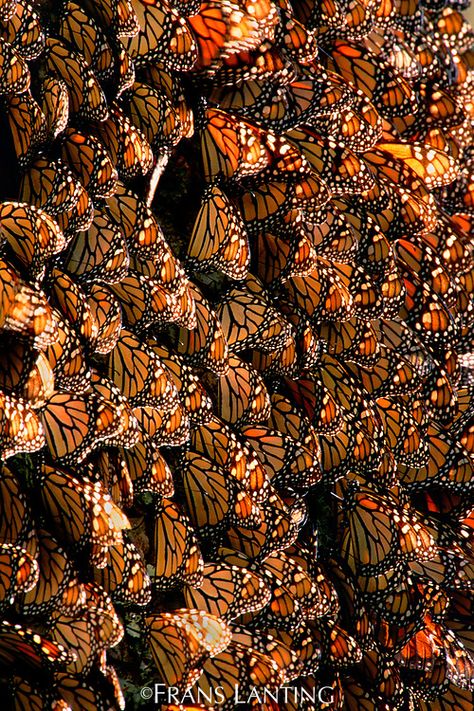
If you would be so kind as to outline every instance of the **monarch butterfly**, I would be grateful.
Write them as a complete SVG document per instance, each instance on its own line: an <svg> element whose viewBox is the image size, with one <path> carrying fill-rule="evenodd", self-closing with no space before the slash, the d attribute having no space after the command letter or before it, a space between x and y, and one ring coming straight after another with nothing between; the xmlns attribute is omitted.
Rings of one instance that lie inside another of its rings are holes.
<svg viewBox="0 0 474 711"><path fill-rule="evenodd" d="M208 109L206 126L201 134L201 150L204 174L205 179L209 182L219 177L228 178L256 174L268 165L268 151L265 141L265 132L246 121L238 119L218 109Z"/></svg>
<svg viewBox="0 0 474 711"><path fill-rule="evenodd" d="M196 324L192 329L180 328L176 337L176 350L190 366L201 366L209 369L217 375L225 374L228 369L228 343L220 321L216 312L195 285L190 284L189 288L195 307Z"/></svg>
<svg viewBox="0 0 474 711"><path fill-rule="evenodd" d="M346 224L350 225L353 233L357 235L359 247L357 257L357 261L365 270L378 276L389 276L395 269L395 260L393 248L377 223L360 204L356 204L352 201L340 200L335 203L341 209L346 210Z"/></svg>
<svg viewBox="0 0 474 711"><path fill-rule="evenodd" d="M439 218L436 206L433 200L433 196L416 177L411 191L403 187L394 185L381 179L384 191L389 194L394 216L401 218L398 223L394 220L391 224L390 236L394 238L421 233L426 233L435 229ZM371 211L371 215L373 218L375 212ZM399 230L402 225L402 231Z"/></svg>
<svg viewBox="0 0 474 711"><path fill-rule="evenodd" d="M309 25L306 28L296 17L290 16L285 7L280 10L280 22L276 28L275 33L275 43L294 61L304 64L308 64L313 61L318 57L318 47L316 34Z"/></svg>
<svg viewBox="0 0 474 711"><path fill-rule="evenodd" d="M373 177L368 167L364 161L342 144L339 144L331 138L326 138L311 129L305 127L288 131L285 135L291 141L300 149L316 172L319 178L325 182L334 196L350 193L358 193L371 188L373 184Z"/></svg>
<svg viewBox="0 0 474 711"><path fill-rule="evenodd" d="M324 571L329 577L338 593L339 599L339 611L341 615L341 624L348 622L347 627L353 631L362 648L366 649L372 630L368 614L365 608L362 597L362 593L357 584L355 577L347 564L338 556L336 561L333 557L324 564ZM395 585L401 577L394 571L395 577ZM387 582L392 583L391 579Z"/></svg>
<svg viewBox="0 0 474 711"><path fill-rule="evenodd" d="M470 559L457 548L453 551L448 550L443 546L438 549L438 553L432 560L426 561L418 561L409 564L417 576L433 581L437 584L441 583L445 588L467 590L471 587L472 571L472 565Z"/></svg>
<svg viewBox="0 0 474 711"><path fill-rule="evenodd" d="M0 541L3 543L10 543L22 547L30 537L32 522L32 514L28 500L25 495L16 476L12 470L3 464L0 481L0 492L2 496L0 510Z"/></svg>
<svg viewBox="0 0 474 711"><path fill-rule="evenodd" d="M254 348L252 355L252 363L264 376L279 375L287 375L291 376L297 373L299 366L298 362L297 345L295 337L292 334L287 340L282 349L276 352L267 354Z"/></svg>
<svg viewBox="0 0 474 711"><path fill-rule="evenodd" d="M354 637L338 624L332 625L327 621L323 619L321 620L308 621L307 625L311 633L315 643L321 650L322 657L329 659L333 667L337 669L343 669L352 664L360 662L362 658L362 650Z"/></svg>
<svg viewBox="0 0 474 711"><path fill-rule="evenodd" d="M386 275L382 274L377 281L371 276L369 270L362 267L353 268L343 264L334 263L335 271L341 279L349 288L354 298L354 312L362 318L393 318L398 315L406 297L406 286L400 274L395 270Z"/></svg>
<svg viewBox="0 0 474 711"><path fill-rule="evenodd" d="M357 43L338 39L334 41L328 49L328 57L326 61L328 68L340 74L348 83L361 90L374 105L383 117L392 118L396 116L404 116L412 111L412 107L416 104L415 95L408 82L389 65L379 57L375 56L361 45Z"/></svg>
<svg viewBox="0 0 474 711"><path fill-rule="evenodd" d="M416 42L408 42L405 38L400 36L388 38L381 28L372 30L369 37L364 38L364 44L376 55L380 56L392 66L396 69L399 74L406 80L410 82L414 82L419 79L424 72L420 62L416 46ZM409 120L413 117L408 117Z"/></svg>
<svg viewBox="0 0 474 711"><path fill-rule="evenodd" d="M415 578L408 577L404 580L396 581L395 585L390 585L390 595L387 595L387 590L375 591L369 586L365 593L365 598L370 609L379 609L384 620L392 625L401 627L414 625L414 629L419 628L425 614L434 609L442 595L441 591L433 585L418 583Z"/></svg>
<svg viewBox="0 0 474 711"><path fill-rule="evenodd" d="M73 390L77 393L82 393L89 387L90 377L90 370L85 358L83 348L72 327L63 319L58 311L53 311L56 327L56 338L52 345L48 345L45 349L45 354L54 373L56 387Z"/></svg>
<svg viewBox="0 0 474 711"><path fill-rule="evenodd" d="M304 158L298 151L295 155L297 162L291 161L287 167L283 169L277 164L269 177L262 173L259 177L259 181L251 181L247 184L241 185L237 197L239 206L249 234L258 234L267 229L274 233L278 234L280 230L287 232L289 228L282 225L289 214L300 208L317 211L327 203L330 197L330 192L325 182L320 179L318 175L307 166ZM299 165L306 168L303 172L295 167Z"/></svg>
<svg viewBox="0 0 474 711"><path fill-rule="evenodd" d="M272 80L249 79L243 84L214 89L210 96L210 101L224 110L252 117L257 123L269 129L280 132L289 130L304 124L312 125L321 116L330 114L345 106L348 101L348 90L343 86L333 83L329 73L323 72L313 77L306 77L295 79L287 83L276 83Z"/></svg>
<svg viewBox="0 0 474 711"><path fill-rule="evenodd" d="M122 426L117 439L108 443L110 446L99 450L88 457L86 467L86 473L92 477L98 477L105 485L115 503L122 508L130 508L134 501L134 493L133 483L126 463L117 448L111 446L112 444L129 445L133 446L137 444L140 438L140 432L137 421L130 408L122 397Z"/></svg>
<svg viewBox="0 0 474 711"><path fill-rule="evenodd" d="M131 0L131 4L137 17L140 28L136 35L124 40L124 46L133 59L137 66L157 61L177 71L189 71L194 65L197 58L197 47L193 34L184 18L179 17L177 13L166 3L159 4L152 0Z"/></svg>
<svg viewBox="0 0 474 711"><path fill-rule="evenodd" d="M123 543L117 543L109 547L107 554L107 562L104 568L94 568L93 573L94 579L110 596L113 601L119 602L127 605L131 604L143 606L148 604L151 599L151 581L146 571L144 563L137 549L128 541L124 540Z"/></svg>
<svg viewBox="0 0 474 711"><path fill-rule="evenodd" d="M139 22L133 8L130 0L99 0L99 2L94 2L91 0L84 0L83 5L96 17L103 28L112 28L114 33L119 37L132 37L137 34L140 28Z"/></svg>
<svg viewBox="0 0 474 711"><path fill-rule="evenodd" d="M47 134L46 118L39 105L28 90L24 94L17 96L13 95L8 98L8 119L14 147L18 162L21 167L26 167L30 161L46 142Z"/></svg>
<svg viewBox="0 0 474 711"><path fill-rule="evenodd" d="M446 677L457 686L470 690L473 668L473 661L460 641L453 633L444 626L432 622L430 616L425 615L425 627L414 635L414 636L400 652L399 656L402 666L410 669L416 666L429 672L433 665L433 658L441 657L441 662L445 668Z"/></svg>
<svg viewBox="0 0 474 711"><path fill-rule="evenodd" d="M21 388L19 382L13 385L18 392L19 396L27 400L31 407L38 408L42 407L45 403L55 392L55 383L53 370L44 353L38 353L34 351L22 348L22 345L17 342L9 350L8 356L5 356L4 361L10 366L9 373L4 375L6 382L1 384L12 388L11 376L21 378ZM19 364L17 359L20 359L22 366L26 366L28 370L26 377L22 378L26 374L20 372ZM12 373L13 368L17 368L18 373ZM31 356L35 359L33 363L31 360ZM10 383L6 378L10 377ZM4 340L8 345L8 340Z"/></svg>
<svg viewBox="0 0 474 711"><path fill-rule="evenodd" d="M169 613L154 614L146 618L146 634L154 662L160 676L167 685L172 685L183 691L194 683L201 673L204 660L214 657L223 651L229 644L231 640L231 632L229 626L218 617L202 611L191 609L182 609Z"/></svg>
<svg viewBox="0 0 474 711"><path fill-rule="evenodd" d="M196 15L199 11L200 5L201 3L197 0L172 0L170 4L176 11L179 15L187 17Z"/></svg>
<svg viewBox="0 0 474 711"><path fill-rule="evenodd" d="M315 364L311 370L304 374L308 381L312 381L319 384L330 392L343 410L345 415L349 420L362 422L367 427L369 422L374 416L374 411L365 392L355 378L351 377L350 369L333 356L326 354L322 354L319 361Z"/></svg>
<svg viewBox="0 0 474 711"><path fill-rule="evenodd" d="M341 607L335 585L325 567L314 559L315 553L317 554L318 544L317 537L309 536L309 540L307 544L296 543L288 548L288 553L311 577L318 585L320 593L320 602L321 608L326 610L325 614L329 615L338 613Z"/></svg>
<svg viewBox="0 0 474 711"><path fill-rule="evenodd" d="M269 481L265 470L251 448L233 432L231 428L216 417L214 417L208 422L192 431L189 446L189 450L205 456L228 472L231 477L236 479L251 496L256 503L266 500L269 492Z"/></svg>
<svg viewBox="0 0 474 711"><path fill-rule="evenodd" d="M389 397L379 397L377 401L377 409L383 423L387 440L398 463L414 466L425 466L428 460L428 444L426 439L424 422L420 422L416 415L416 407L419 403L415 400L412 407L404 408L399 401Z"/></svg>
<svg viewBox="0 0 474 711"><path fill-rule="evenodd" d="M212 402L210 398L207 394L198 377L190 367L186 365L183 359L170 349L161 344L157 344L156 341L150 339L147 343L164 363L170 377L177 389L179 398L189 417L191 424L196 425L206 424L212 417Z"/></svg>
<svg viewBox="0 0 474 711"><path fill-rule="evenodd" d="M382 120L376 109L367 99L363 102L360 97L355 107L345 108L334 118L323 120L318 119L315 123L315 128L327 135L337 135L339 140L349 149L356 153L363 153L376 145L382 137Z"/></svg>
<svg viewBox="0 0 474 711"><path fill-rule="evenodd" d="M138 435L138 440L134 446L120 450L120 457L131 481L135 494L147 491L169 497L174 495L174 483L172 474L169 466L159 450L158 446L146 432L140 429Z"/></svg>
<svg viewBox="0 0 474 711"><path fill-rule="evenodd" d="M271 634L260 631L250 631L241 626L233 626L233 641L268 657L272 659L277 665L286 684L290 681L299 677L304 666L298 656L297 652L279 638Z"/></svg>
<svg viewBox="0 0 474 711"><path fill-rule="evenodd" d="M40 209L28 204L13 202L1 202L0 207L0 237L6 240L15 255L30 272L34 276L41 274L44 263L52 256L62 251L66 245L66 241L56 221L47 213Z"/></svg>
<svg viewBox="0 0 474 711"><path fill-rule="evenodd" d="M354 313L352 293L343 282L327 260L319 258L317 266L312 272L304 277L296 276L292 277L285 282L284 288L290 303L304 311L309 318L311 325L316 325L321 321L338 320L345 320L351 317Z"/></svg>
<svg viewBox="0 0 474 711"><path fill-rule="evenodd" d="M157 65L150 65L145 68L141 74L149 86L163 94L163 96L171 102L171 107L167 101L163 102L167 118L164 124L167 135L171 135L174 125L182 138L191 138L194 134L194 111L186 99L186 95L182 84L177 76L173 75L173 77L161 67ZM161 146L166 150L166 142Z"/></svg>
<svg viewBox="0 0 474 711"><path fill-rule="evenodd" d="M4 460L21 452L35 452L42 448L46 443L45 434L40 419L27 402L0 392L0 413L1 435L0 444L2 456Z"/></svg>
<svg viewBox="0 0 474 711"><path fill-rule="evenodd" d="M324 0L320 3L309 0L304 0L299 4L294 3L294 12L297 19L311 29L319 29L320 25L339 28L343 26L344 22L344 18L342 10L338 3L331 0ZM284 8L289 4L285 0Z"/></svg>
<svg viewBox="0 0 474 711"><path fill-rule="evenodd" d="M386 574L399 560L422 559L428 559L435 555L435 542L429 531L412 513L404 512L396 501L391 502L370 489L354 483L349 486L353 490L348 503L349 507L346 512L347 524L342 536L342 555L352 570L360 575L377 575Z"/></svg>
<svg viewBox="0 0 474 711"><path fill-rule="evenodd" d="M134 330L140 332L154 324L163 324L176 322L178 318L178 306L173 294L166 290L154 279L129 270L128 274L118 283L107 285L120 302L125 320Z"/></svg>
<svg viewBox="0 0 474 711"><path fill-rule="evenodd" d="M325 480L333 481L343 473L352 471L366 477L368 481L373 481L380 484L384 482L388 485L393 485L396 473L395 458L386 442L380 442L380 437L373 433L375 418L365 418L369 425L355 421L351 423L344 421L341 431L334 436L320 435L319 439Z"/></svg>
<svg viewBox="0 0 474 711"><path fill-rule="evenodd" d="M200 209L195 221L187 252L187 262L189 266L197 271L208 271L219 270L231 278L238 280L243 278L247 275L250 256L249 244L244 224L237 210L223 191L216 185L211 185L204 193Z"/></svg>
<svg viewBox="0 0 474 711"><path fill-rule="evenodd" d="M444 190L442 193L443 201L447 210L451 213L465 213L472 214L474 199L472 183L472 178L468 175L461 175L454 183L450 191Z"/></svg>
<svg viewBox="0 0 474 711"><path fill-rule="evenodd" d="M163 446L178 446L183 444L189 439L190 431L189 419L184 409L178 399L168 408L163 408L148 404L142 404L133 408L133 415L137 419L139 427L142 431L146 433L156 447Z"/></svg>
<svg viewBox="0 0 474 711"><path fill-rule="evenodd" d="M454 343L458 329L451 313L442 299L414 274L404 277L406 293L404 306L401 311L400 315L415 332L421 335L429 347L436 349L442 340L447 344Z"/></svg>
<svg viewBox="0 0 474 711"><path fill-rule="evenodd" d="M213 690L219 685L226 703L230 705L235 700L235 688L239 689L240 698L248 698L253 688L257 694L259 689L265 689L270 693L275 693L278 688L283 685L284 673L272 658L251 648L232 641L228 644L226 649L212 658L208 658L202 666L202 673L193 689L197 694L199 690L209 698Z"/></svg>
<svg viewBox="0 0 474 711"><path fill-rule="evenodd" d="M217 389L217 397L218 401L217 408L218 415L226 422L237 425L260 422L268 418L270 407L269 395L263 380L257 370L251 365L246 363L231 352L228 358L229 371L219 379Z"/></svg>
<svg viewBox="0 0 474 711"><path fill-rule="evenodd" d="M243 554L257 563L261 563L273 552L285 549L295 541L298 534L299 522L298 518L292 516L292 512L275 492L271 492L262 508L263 516L259 526L250 528L244 524L233 526L227 531L225 538L225 544L234 550Z"/></svg>
<svg viewBox="0 0 474 711"><path fill-rule="evenodd" d="M213 84L218 87L227 87L238 85L251 79L256 79L261 81L266 79L284 84L296 79L296 69L289 59L267 39L257 48L253 50L244 50L228 56L221 56L222 65L213 76Z"/></svg>
<svg viewBox="0 0 474 711"><path fill-rule="evenodd" d="M73 209L77 205L80 194L79 182L74 177L67 165L60 161L50 161L43 158L39 158L32 163L24 174L20 188L20 201L29 203L44 210L54 216L61 212Z"/></svg>
<svg viewBox="0 0 474 711"><path fill-rule="evenodd" d="M143 404L149 404L164 408L168 408L174 405L179 399L177 390L171 378L167 369L155 352L126 329L122 330L116 346L109 356L107 366L108 375L132 406Z"/></svg>
<svg viewBox="0 0 474 711"><path fill-rule="evenodd" d="M0 607L3 609L12 605L15 599L19 594L26 593L37 584L39 575L39 570L37 562L30 554L27 550L13 544L7 543L0 543L0 562L1 566L0 585Z"/></svg>
<svg viewBox="0 0 474 711"><path fill-rule="evenodd" d="M240 429L246 440L255 451L268 474L273 487L287 489L305 490L319 481L321 477L320 465L317 454L296 440L289 436L261 425L246 425Z"/></svg>
<svg viewBox="0 0 474 711"><path fill-rule="evenodd" d="M107 437L107 447L115 446L130 447L137 443L139 435L137 421L133 413L131 404L118 387L109 379L93 371L91 379L91 385L93 394L103 399L103 401L112 403L116 410L116 415L119 419L119 423L116 432Z"/></svg>
<svg viewBox="0 0 474 711"><path fill-rule="evenodd" d="M31 540L29 548L38 565L39 575L36 585L30 590L25 592L21 599L21 609L35 615L48 612L56 607L61 608L61 599L64 592L74 575L74 568L66 553L51 534L44 529L37 529L36 534Z"/></svg>
<svg viewBox="0 0 474 711"><path fill-rule="evenodd" d="M118 175L109 155L98 139L72 128L67 128L61 136L61 156L64 161L79 178L84 187L88 190L92 198L106 198L114 193Z"/></svg>
<svg viewBox="0 0 474 711"><path fill-rule="evenodd" d="M56 77L45 77L41 83L39 95L39 101L46 125L47 134L49 138L54 140L67 126L69 119L69 96L66 82Z"/></svg>
<svg viewBox="0 0 474 711"><path fill-rule="evenodd" d="M184 590L185 601L188 606L203 610L226 621L249 612L254 612L266 606L270 599L270 592L263 579L253 572L242 569L236 566L219 563L206 563L203 570L203 580L201 585L198 589L187 585Z"/></svg>
<svg viewBox="0 0 474 711"><path fill-rule="evenodd" d="M62 38L80 52L98 79L106 84L112 82L117 96L127 89L133 83L135 75L134 67L131 59L123 47L117 39L111 36L107 38L105 32L97 24L92 17L73 1L69 0L63 8L59 25L59 32Z"/></svg>
<svg viewBox="0 0 474 711"><path fill-rule="evenodd" d="M23 677L16 677L11 680L8 691L11 699L12 707L19 710L27 709L29 707L35 711L41 711L43 704L43 697L44 689L40 686Z"/></svg>
<svg viewBox="0 0 474 711"><path fill-rule="evenodd" d="M427 486L425 490L413 495L413 502L415 507L422 513L446 516L448 521L453 525L460 521L464 523L470 512L470 505L463 496L463 495L450 490L450 488L442 489L435 484L431 487Z"/></svg>
<svg viewBox="0 0 474 711"><path fill-rule="evenodd" d="M454 591L452 595L450 609L447 614L448 619L445 622L449 629L453 631L469 652L472 654L472 634L469 623L469 618L472 608L472 596L462 591Z"/></svg>
<svg viewBox="0 0 474 711"><path fill-rule="evenodd" d="M352 223L350 214L346 211L344 201L337 200L331 200L325 206L321 208L318 222L309 219L303 228L309 235L318 254L329 259L334 259L340 261L345 261L350 259L356 254L359 236L356 231L355 227Z"/></svg>
<svg viewBox="0 0 474 711"><path fill-rule="evenodd" d="M38 289L34 289L21 279L18 275L4 260L0 260L0 324L6 333L13 332L22 335L31 341L32 346L43 349L56 341L58 337L58 323L55 315L43 291Z"/></svg>
<svg viewBox="0 0 474 711"><path fill-rule="evenodd" d="M373 27L378 21L382 26L387 19L384 12L384 3L374 3L357 0L352 0L345 15L347 26L343 28L343 33L348 39L355 40L360 40L365 39L368 34L369 36ZM389 19L394 13L392 3L388 2L387 13Z"/></svg>
<svg viewBox="0 0 474 711"><path fill-rule="evenodd" d="M69 705L80 702L82 708L88 711L99 708L102 703L112 708L123 709L125 702L113 667L107 665L105 672L94 670L85 679L78 675L59 673L55 675L54 686L54 693L59 702Z"/></svg>
<svg viewBox="0 0 474 711"><path fill-rule="evenodd" d="M153 585L161 590L171 589L181 582L192 585L198 585L202 582L203 568L203 560L197 540L189 519L178 505L169 499L164 498L157 506L154 533L155 574L153 578Z"/></svg>
<svg viewBox="0 0 474 711"><path fill-rule="evenodd" d="M379 143L376 148L364 154L364 159L375 166L377 170L383 174L395 184L406 182L410 188L410 182L416 183L416 179L421 179L427 188L441 187L452 182L457 177L458 173L456 162L449 156L435 148L423 146L416 143L405 144L401 143Z"/></svg>
<svg viewBox="0 0 474 711"><path fill-rule="evenodd" d="M288 399L283 395L279 393L272 393L271 397L272 409L270 417L268 422L269 426L282 434L291 436L295 440L299 441L317 455L319 452L318 438L307 417Z"/></svg>
<svg viewBox="0 0 474 711"><path fill-rule="evenodd" d="M126 179L132 179L141 175L145 175L150 171L153 161L153 153L150 145L141 131L134 125L117 104L113 103L110 109L110 114L108 119L94 126L93 131L106 148L120 176Z"/></svg>
<svg viewBox="0 0 474 711"><path fill-rule="evenodd" d="M398 354L398 352L381 346L379 359L368 367L364 366L357 366L353 363L348 363L346 368L358 378L365 389L372 395L376 397L384 396L403 395L415 393L421 388L421 378L409 360Z"/></svg>
<svg viewBox="0 0 474 711"><path fill-rule="evenodd" d="M325 601L322 597L318 582L294 559L280 550L278 553L270 555L263 564L260 570L268 580L276 580L287 589L294 600L298 602L305 619L312 619L326 615L327 611ZM265 610L260 614L265 615Z"/></svg>
<svg viewBox="0 0 474 711"><path fill-rule="evenodd" d="M56 268L51 270L48 280L47 289L54 305L62 315L74 329L75 333L86 343L96 340L98 328L87 302L85 290L68 276L69 275ZM54 343L53 350L56 350L55 345ZM54 361L50 364L55 365Z"/></svg>
<svg viewBox="0 0 474 711"><path fill-rule="evenodd" d="M55 215L55 218L64 234L69 237L79 231L87 230L92 223L94 211L94 206L85 188L80 184L78 184L78 199L76 204L70 209Z"/></svg>
<svg viewBox="0 0 474 711"><path fill-rule="evenodd" d="M459 50L466 49L472 44L472 30L462 14L459 10L452 7L444 7L440 13L436 20L436 25L440 38L452 49Z"/></svg>
<svg viewBox="0 0 474 711"><path fill-rule="evenodd" d="M26 62L18 51L8 42L2 37L0 37L0 55L2 59L2 74L0 78L0 95L21 94L29 89L31 78L30 73Z"/></svg>
<svg viewBox="0 0 474 711"><path fill-rule="evenodd" d="M110 599L102 589L92 583L86 583L84 587L86 594L86 603L83 608L75 614L65 614L54 611L51 615L50 627L53 639L61 644L69 651L75 654L75 660L66 666L67 671L78 674L85 673L91 670L97 653L117 644L123 636L123 628L112 605Z"/></svg>
<svg viewBox="0 0 474 711"><path fill-rule="evenodd" d="M20 624L14 624L2 619L0 630L0 660L6 668L21 661L27 671L45 671L51 669L64 667L66 663L70 662L72 657L63 646L29 628L24 627Z"/></svg>
<svg viewBox="0 0 474 711"><path fill-rule="evenodd" d="M85 231L77 232L70 241L62 260L65 269L76 277L81 284L98 280L102 283L116 283L127 275L130 260L126 241L121 230L109 217L105 211L97 207L94 211L94 216L90 227Z"/></svg>
<svg viewBox="0 0 474 711"><path fill-rule="evenodd" d="M0 18L2 22L7 22L12 16L15 12L17 4L17 0L2 0L0 8Z"/></svg>
<svg viewBox="0 0 474 711"><path fill-rule="evenodd" d="M447 272L435 251L426 243L424 239L420 240L419 244L414 244L414 239L400 239L395 242L394 248L398 264L400 268L418 276L430 288L444 299L449 306L453 305L455 288L450 276Z"/></svg>
<svg viewBox="0 0 474 711"><path fill-rule="evenodd" d="M108 117L108 109L105 95L95 75L82 56L68 49L64 43L56 39L48 38L45 43L46 51L42 58L46 72L53 76L66 82L68 90L71 113L75 114L86 119L101 121Z"/></svg>
<svg viewBox="0 0 474 711"><path fill-rule="evenodd" d="M259 280L249 274L245 281L240 285L229 289L221 298L217 310L217 314L221 322L224 335L230 347L237 353L250 347L257 347L265 352L277 350L283 346L291 334L291 326L283 316L269 303Z"/></svg>
<svg viewBox="0 0 474 711"><path fill-rule="evenodd" d="M463 110L456 98L436 83L432 82L424 82L419 85L418 90L422 104L423 111L419 111L418 115L411 117L404 117L400 119L394 118L394 125L402 137L410 138L413 137L417 130L423 130L427 127L434 128L438 128L447 131L452 128L459 126L465 118Z"/></svg>
<svg viewBox="0 0 474 711"><path fill-rule="evenodd" d="M220 60L243 51L256 49L264 39L271 39L276 17L275 8L269 3L261 3L259 22L254 8L249 5L249 13L240 3L238 7L232 4L220 3L213 0L202 3L198 13L189 18L188 22L196 41L197 53L197 69L213 72L220 67Z"/></svg>
<svg viewBox="0 0 474 711"><path fill-rule="evenodd" d="M326 342L325 351L346 362L351 361L358 365L370 368L378 360L381 351L377 333L372 322L354 317L346 321L322 324L316 332Z"/></svg>
<svg viewBox="0 0 474 711"><path fill-rule="evenodd" d="M285 281L287 277L299 276L303 277L309 274L317 267L318 261L316 251L308 234L302 229L298 236L291 244L267 231L260 233L257 238L254 250L257 267L257 274L267 286L271 286L281 281Z"/></svg>
<svg viewBox="0 0 474 711"><path fill-rule="evenodd" d="M195 323L194 304L190 290L190 283L182 266L168 245L164 245L160 255L146 259L137 254L131 254L131 269L142 275L155 280L173 297L179 310L178 323L189 328L193 327Z"/></svg>
<svg viewBox="0 0 474 711"><path fill-rule="evenodd" d="M130 527L130 523L125 515L113 502L100 482L93 483L84 478L80 481L61 469L43 465L40 475L41 487L41 499L52 528L60 540L67 541L72 545L80 548L91 547L91 563L100 567L106 564L106 554L109 546L122 542L122 531Z"/></svg>
<svg viewBox="0 0 474 711"><path fill-rule="evenodd" d="M119 181L116 186L116 192L106 200L107 208L110 212L111 216L124 233L130 253L138 255L145 259L161 256L166 247L165 237L157 220L153 213L139 197L129 190Z"/></svg>
<svg viewBox="0 0 474 711"><path fill-rule="evenodd" d="M135 82L124 98L125 105L132 122L143 135L152 148L158 153L169 150L178 143L182 136L182 129L178 113L170 100L162 90L141 82Z"/></svg>
<svg viewBox="0 0 474 711"><path fill-rule="evenodd" d="M223 533L231 524L244 523L250 527L254 527L260 525L260 510L244 487L229 474L223 466L198 453L190 451L184 454L181 474L188 513L191 521L204 539L209 540L215 548Z"/></svg>
<svg viewBox="0 0 474 711"><path fill-rule="evenodd" d="M330 392L310 378L300 378L295 382L286 377L285 384L295 403L300 407L311 423L313 430L318 434L334 435L340 430L342 421L341 409Z"/></svg>
<svg viewBox="0 0 474 711"><path fill-rule="evenodd" d="M474 700L474 696L472 692L461 688L457 685L444 679L442 695L438 695L436 699L431 701L426 699L415 699L410 692L410 700L417 704L417 708L421 711L446 711L456 706L462 711L468 711ZM432 682L423 686L423 688L432 687ZM436 665L436 672L438 670Z"/></svg>
<svg viewBox="0 0 474 711"><path fill-rule="evenodd" d="M340 679L340 686L338 690L343 696L343 702L349 708L357 708L357 704L364 704L369 710L381 709L388 711L391 705L396 704L400 705L403 701L404 688L397 665L390 660L386 659L382 653L378 655L374 652L368 652L363 656L359 669Z"/></svg>
<svg viewBox="0 0 474 711"><path fill-rule="evenodd" d="M92 68L99 78L102 72L106 77L112 70L113 58L106 37L94 19L72 0L67 0L62 10L59 21L59 35L70 45L76 48L84 58L88 66Z"/></svg>

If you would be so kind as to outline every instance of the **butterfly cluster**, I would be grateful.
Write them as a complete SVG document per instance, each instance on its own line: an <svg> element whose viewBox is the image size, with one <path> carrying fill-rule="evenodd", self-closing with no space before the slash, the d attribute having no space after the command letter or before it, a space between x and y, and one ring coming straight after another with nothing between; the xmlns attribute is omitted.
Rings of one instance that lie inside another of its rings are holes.
<svg viewBox="0 0 474 711"><path fill-rule="evenodd" d="M333 692L317 708L377 711L468 711L474 706L473 549L474 432L472 382L474 263L472 222L474 203L474 34L462 13L461 0L0 0L0 686L12 710L107 710L125 707L147 707L133 691L152 682L210 697L220 687L223 711L234 708L236 686L244 699L252 689L275 691L286 684L308 693L282 705L253 697L248 706L255 711L314 709L310 691L325 687ZM197 708L183 703L162 705L168 711Z"/></svg>

